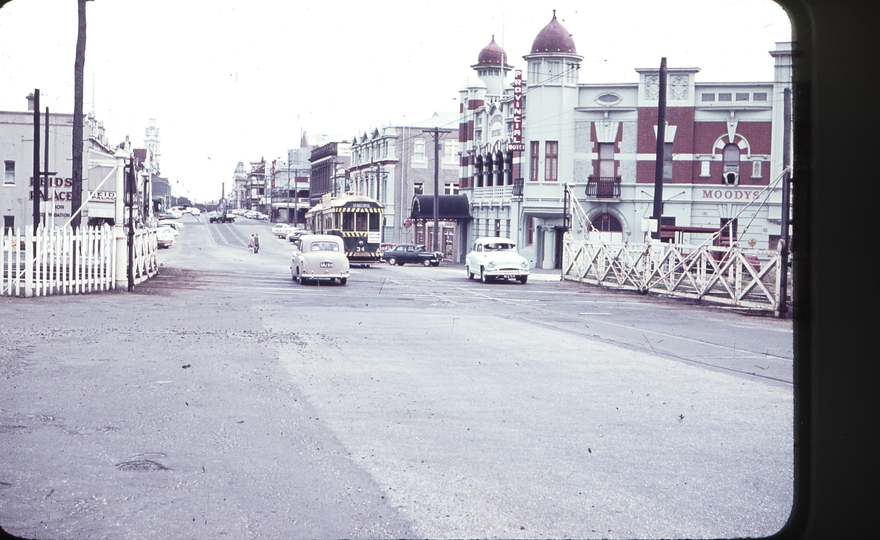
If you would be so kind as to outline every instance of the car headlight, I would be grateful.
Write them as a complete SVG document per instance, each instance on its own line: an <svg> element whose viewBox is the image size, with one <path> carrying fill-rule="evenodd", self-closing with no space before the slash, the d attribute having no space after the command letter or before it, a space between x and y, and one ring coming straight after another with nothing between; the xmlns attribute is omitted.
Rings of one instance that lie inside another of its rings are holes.
<svg viewBox="0 0 880 540"><path fill-rule="evenodd" d="M495 268L496 265L494 261L490 261L487 266L491 269L494 268Z"/></svg>
<svg viewBox="0 0 880 540"><path fill-rule="evenodd" d="M527 269L529 265L528 266L528 262L524 260L524 261L521 262L521 266L523 269Z"/></svg>

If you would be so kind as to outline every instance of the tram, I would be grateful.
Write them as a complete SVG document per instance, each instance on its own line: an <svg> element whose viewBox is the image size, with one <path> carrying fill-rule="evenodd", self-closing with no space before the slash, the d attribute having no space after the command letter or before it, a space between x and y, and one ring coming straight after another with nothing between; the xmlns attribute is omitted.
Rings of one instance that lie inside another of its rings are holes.
<svg viewBox="0 0 880 540"><path fill-rule="evenodd" d="M327 194L322 197L322 201L307 212L305 218L308 229L317 234L328 234L342 237L345 248L345 253L351 264L366 265L379 262L381 255L381 225L384 209L377 200L349 193L344 196L335 198Z"/></svg>

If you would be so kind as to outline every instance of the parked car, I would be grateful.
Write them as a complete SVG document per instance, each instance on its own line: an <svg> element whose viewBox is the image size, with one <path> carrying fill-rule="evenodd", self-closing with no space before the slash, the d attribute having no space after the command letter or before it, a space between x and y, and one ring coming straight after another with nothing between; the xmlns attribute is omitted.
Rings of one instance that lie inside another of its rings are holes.
<svg viewBox="0 0 880 540"><path fill-rule="evenodd" d="M289 224L285 223L281 223L274 226L271 230L272 234L279 238L287 238L287 235L295 229Z"/></svg>
<svg viewBox="0 0 880 540"><path fill-rule="evenodd" d="M310 231L299 229L294 229L287 234L287 238L289 242L294 242L304 235L309 234L314 234Z"/></svg>
<svg viewBox="0 0 880 540"><path fill-rule="evenodd" d="M160 227L166 227L171 228L177 233L179 233L183 227L183 224L175 221L170 221L166 220L164 221L160 221L158 225Z"/></svg>
<svg viewBox="0 0 880 540"><path fill-rule="evenodd" d="M475 240L475 241L466 257L466 270L468 279L473 279L477 273L483 283L498 279L516 279L524 284L527 282L530 271L528 261L518 253L514 242L510 239L497 237L483 237Z"/></svg>
<svg viewBox="0 0 880 540"><path fill-rule="evenodd" d="M157 230L165 232L166 231L170 232L172 237L176 237L181 233L177 227L170 226L173 224L166 222L160 222L157 228Z"/></svg>
<svg viewBox="0 0 880 540"><path fill-rule="evenodd" d="M340 284L345 285L350 275L350 266L349 261L345 254L344 244L340 237L331 235L319 235L309 234L303 235L294 242L294 249L291 261L292 278L302 284L306 283L311 280L339 280Z"/></svg>
<svg viewBox="0 0 880 540"><path fill-rule="evenodd" d="M175 236L172 228L168 227L159 227L156 229L157 237L157 244L159 248L170 248L175 242Z"/></svg>
<svg viewBox="0 0 880 540"><path fill-rule="evenodd" d="M438 252L425 250L425 246L421 244L403 243L396 245L393 249L383 252L382 257L389 265L403 265L408 263L417 264L421 264L424 266L438 266L443 258L442 253Z"/></svg>

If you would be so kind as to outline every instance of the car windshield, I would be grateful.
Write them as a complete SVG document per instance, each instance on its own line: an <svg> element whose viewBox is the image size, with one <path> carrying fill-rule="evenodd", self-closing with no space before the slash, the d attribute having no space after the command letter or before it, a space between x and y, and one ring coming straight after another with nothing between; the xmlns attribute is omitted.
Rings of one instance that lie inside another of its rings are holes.
<svg viewBox="0 0 880 540"><path fill-rule="evenodd" d="M485 251L514 251L515 245L510 243L492 243L485 245Z"/></svg>
<svg viewBox="0 0 880 540"><path fill-rule="evenodd" d="M339 248L337 244L333 242L313 242L310 246L310 251L339 251Z"/></svg>

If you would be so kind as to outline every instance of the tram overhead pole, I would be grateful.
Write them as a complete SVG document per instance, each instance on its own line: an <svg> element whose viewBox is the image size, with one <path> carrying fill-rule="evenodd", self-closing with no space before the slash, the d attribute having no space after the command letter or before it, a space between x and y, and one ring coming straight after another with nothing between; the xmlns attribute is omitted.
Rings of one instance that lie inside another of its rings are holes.
<svg viewBox="0 0 880 540"><path fill-rule="evenodd" d="M440 127L435 127L431 130L424 130L422 131L433 135L434 145L434 183L433 206L433 250L438 252L439 248L439 142L441 135L452 131L438 128Z"/></svg>

